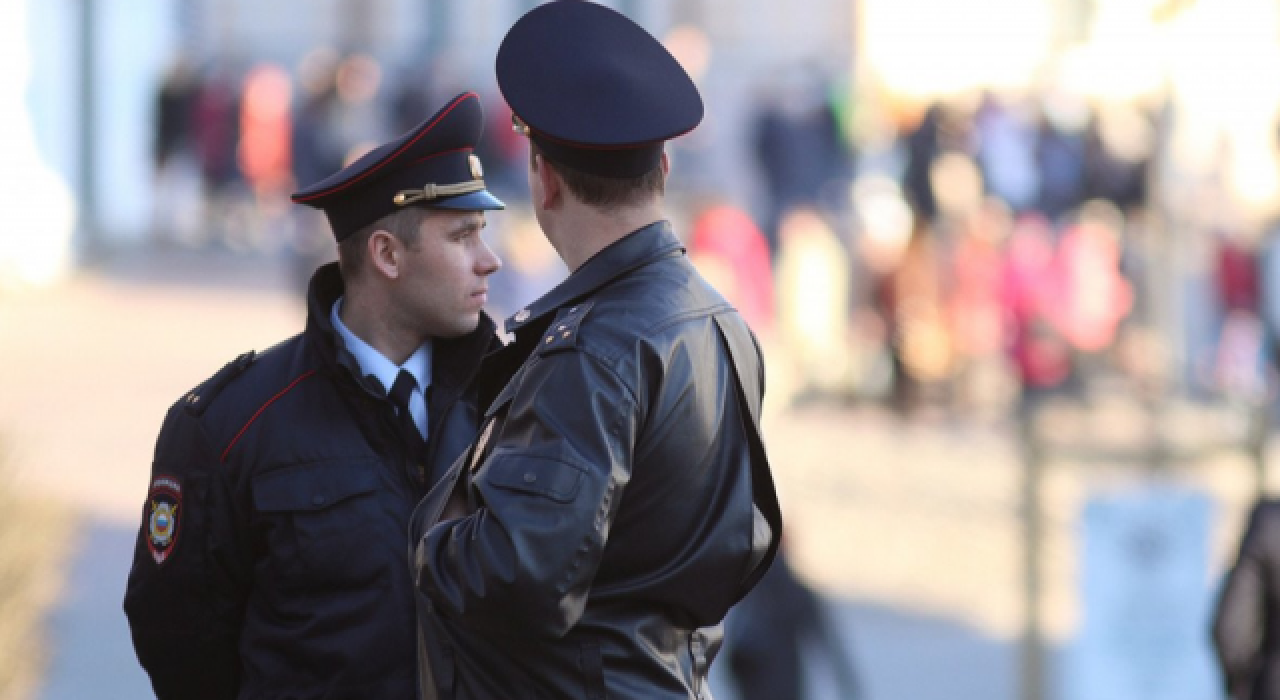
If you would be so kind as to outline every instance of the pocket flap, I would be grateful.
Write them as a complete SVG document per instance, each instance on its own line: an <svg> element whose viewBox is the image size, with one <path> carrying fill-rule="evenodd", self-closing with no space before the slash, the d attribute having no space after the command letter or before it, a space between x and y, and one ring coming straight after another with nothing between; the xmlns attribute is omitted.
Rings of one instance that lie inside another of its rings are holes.
<svg viewBox="0 0 1280 700"><path fill-rule="evenodd" d="M352 497L374 491L377 486L377 462L371 460L359 461L336 461L314 462L292 466L257 475L252 480L254 506L261 512L302 511L322 510Z"/></svg>
<svg viewBox="0 0 1280 700"><path fill-rule="evenodd" d="M510 448L497 448L484 469L483 478L492 485L509 490L543 496L557 502L566 503L573 500L581 486L585 474L582 468L552 457L518 452Z"/></svg>

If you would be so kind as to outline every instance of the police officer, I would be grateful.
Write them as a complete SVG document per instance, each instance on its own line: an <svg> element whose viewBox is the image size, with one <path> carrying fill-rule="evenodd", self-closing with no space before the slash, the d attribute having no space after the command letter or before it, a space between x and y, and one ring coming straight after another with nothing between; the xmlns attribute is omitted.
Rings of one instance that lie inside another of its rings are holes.
<svg viewBox="0 0 1280 700"><path fill-rule="evenodd" d="M544 233L572 272L565 282L506 321L514 341L484 361L480 400L487 408L477 442L414 512L411 534L427 657L422 685L427 698L702 698L725 614L756 582L773 559L782 522L758 428L764 373L759 349L740 315L696 273L663 213L663 190L668 168L662 142L694 129L704 112L697 90L674 58L644 30L613 10L581 0L560 0L536 7L512 26L497 54L498 83L531 147L528 172L534 211Z"/></svg>
<svg viewBox="0 0 1280 700"><path fill-rule="evenodd" d="M486 211L504 206L486 191L479 162L472 153L481 132L482 114L477 96L468 92L398 140L383 145L329 178L292 196L296 202L324 210L338 243L339 261L320 268L310 282L306 330L261 354L244 354L177 402L169 411L161 431L124 605L137 654L160 700L288 698L410 698L416 696L414 598L405 554L408 516L433 481L473 439L479 423L474 381L481 356L498 344L493 323L483 312L488 278L501 264L480 237Z"/></svg>

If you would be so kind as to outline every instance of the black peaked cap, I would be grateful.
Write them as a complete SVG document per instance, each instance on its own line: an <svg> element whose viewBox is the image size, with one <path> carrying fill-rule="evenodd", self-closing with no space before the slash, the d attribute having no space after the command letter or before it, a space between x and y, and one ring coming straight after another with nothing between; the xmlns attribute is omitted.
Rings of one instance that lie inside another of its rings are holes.
<svg viewBox="0 0 1280 700"><path fill-rule="evenodd" d="M504 204L485 189L482 165L473 152L483 131L483 114L478 95L465 92L455 98L437 113L404 135L371 151L327 178L293 194L292 201L324 211L339 242L364 227L407 206L460 210L485 210L504 209Z"/></svg>
<svg viewBox="0 0 1280 700"><path fill-rule="evenodd" d="M624 178L640 176L659 164L663 142L691 131L702 120L704 109L698 90L684 69L658 40L621 13L587 0L556 0L537 7L516 21L503 40L497 54L496 71L499 87L515 116L528 127L528 134L550 160L596 175Z"/></svg>

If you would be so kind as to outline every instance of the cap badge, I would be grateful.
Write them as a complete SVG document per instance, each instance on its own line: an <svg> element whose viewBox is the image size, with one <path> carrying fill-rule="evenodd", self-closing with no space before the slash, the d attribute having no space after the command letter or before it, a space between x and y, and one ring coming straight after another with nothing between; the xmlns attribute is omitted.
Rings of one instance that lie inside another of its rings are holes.
<svg viewBox="0 0 1280 700"><path fill-rule="evenodd" d="M479 180L483 178L483 168L479 157L472 153L469 157L470 170L474 179Z"/></svg>

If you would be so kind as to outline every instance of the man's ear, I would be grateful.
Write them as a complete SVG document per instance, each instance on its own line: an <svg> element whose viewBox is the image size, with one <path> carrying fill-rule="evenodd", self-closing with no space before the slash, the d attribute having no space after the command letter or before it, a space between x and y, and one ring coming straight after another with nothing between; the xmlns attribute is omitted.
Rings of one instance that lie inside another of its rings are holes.
<svg viewBox="0 0 1280 700"><path fill-rule="evenodd" d="M542 193L542 201L537 203L542 209L552 209L557 206L563 196L563 183L559 175L541 154L535 154L535 172L538 178Z"/></svg>
<svg viewBox="0 0 1280 700"><path fill-rule="evenodd" d="M670 162L669 157L665 149L662 153L660 162L664 179L669 175L670 169Z"/></svg>
<svg viewBox="0 0 1280 700"><path fill-rule="evenodd" d="M402 247L398 239L388 231L380 229L373 232L369 237L366 251L372 268L379 274L388 279L397 279L400 275L400 266L402 255Z"/></svg>

